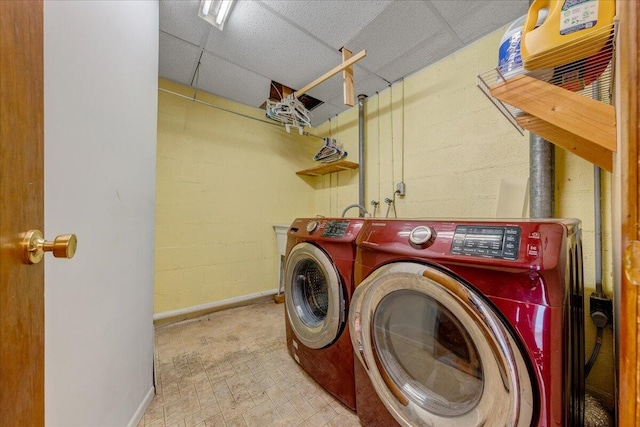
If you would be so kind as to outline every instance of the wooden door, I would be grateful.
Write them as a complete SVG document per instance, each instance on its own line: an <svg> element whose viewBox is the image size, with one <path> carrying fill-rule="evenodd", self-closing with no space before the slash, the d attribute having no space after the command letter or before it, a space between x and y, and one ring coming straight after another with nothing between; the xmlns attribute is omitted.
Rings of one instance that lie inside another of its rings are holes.
<svg viewBox="0 0 640 427"><path fill-rule="evenodd" d="M618 154L620 163L622 216L621 221L621 249L623 256L622 264L620 305L621 309L619 323L620 327L619 340L620 355L619 360L619 387L618 426L640 426L640 404L638 397L640 386L640 353L638 346L640 304L638 285L631 282L638 277L628 277L625 262L625 252L636 245L640 245L640 209L638 197L640 151L638 137L640 126L640 105L638 94L640 64L638 54L640 47L640 35L638 23L640 16L640 2L634 1L618 2L618 13L620 17L620 37L618 42L620 86L621 97L618 101L620 137ZM640 253L629 252L632 260L637 273L637 266L640 262Z"/></svg>
<svg viewBox="0 0 640 427"><path fill-rule="evenodd" d="M44 222L43 179L43 109L43 6L41 0L17 1L0 1L0 426L43 426L44 421L44 264L28 265L22 262L20 247L21 234L30 229L43 229Z"/></svg>

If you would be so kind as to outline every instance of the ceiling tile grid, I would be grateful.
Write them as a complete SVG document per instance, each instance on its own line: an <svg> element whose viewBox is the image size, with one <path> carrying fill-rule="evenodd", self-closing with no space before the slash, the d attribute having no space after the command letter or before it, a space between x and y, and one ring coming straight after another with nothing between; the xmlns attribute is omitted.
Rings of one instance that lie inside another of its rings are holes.
<svg viewBox="0 0 640 427"><path fill-rule="evenodd" d="M527 12L529 5L529 0L431 0L432 4L464 43L470 43L504 25L513 21Z"/></svg>
<svg viewBox="0 0 640 427"><path fill-rule="evenodd" d="M206 50L235 64L257 72L289 87L301 87L317 76L325 68L325 64L339 63L341 59L340 53L332 50L309 35L292 26L277 16L267 11L256 2L240 1L234 6L233 13L225 24L225 31L211 31L205 46Z"/></svg>
<svg viewBox="0 0 640 427"><path fill-rule="evenodd" d="M159 76L165 78L187 85L190 85L193 75L201 51L199 48L171 35L161 32L159 38L159 53L160 57L159 64Z"/></svg>
<svg viewBox="0 0 640 427"><path fill-rule="evenodd" d="M263 95L269 93L271 80L265 77L204 52L201 59L201 63L197 77L197 86L198 88L222 97L255 107L259 107L268 98Z"/></svg>
<svg viewBox="0 0 640 427"><path fill-rule="evenodd" d="M355 37L357 33L379 15L392 1L376 1L362 0L356 1L334 0L312 1L270 0L263 0L261 3L268 8L276 12L291 23L303 28L318 39L323 41L337 51L346 45L348 41ZM318 17L328 17L332 19L318 19Z"/></svg>
<svg viewBox="0 0 640 427"><path fill-rule="evenodd" d="M208 23L198 16L200 0L164 0L159 3L160 31L167 33L186 41L194 45L198 46L205 35L212 28Z"/></svg>
<svg viewBox="0 0 640 427"><path fill-rule="evenodd" d="M200 0L160 0L160 31L159 76L188 85L195 84L194 73L201 54L202 58L197 83L199 88L247 105L259 106L268 98L271 79L297 90L341 63L340 47L345 46L355 54L366 48L368 56L354 66L354 91L356 95L363 93L369 96L386 89L388 85L432 64L483 36L511 22L526 12L530 0L236 0L222 32L197 16ZM309 95L326 103L313 110L312 124L316 126L348 108L343 105L342 72L309 91Z"/></svg>
<svg viewBox="0 0 640 427"><path fill-rule="evenodd" d="M424 1L395 1L388 7L355 37L348 44L355 52L367 48L368 56L360 62L362 66L374 72L390 62L397 59L407 50L425 40L443 28L442 22L427 6Z"/></svg>
<svg viewBox="0 0 640 427"><path fill-rule="evenodd" d="M411 48L402 55L401 60L392 61L377 70L377 74L390 82L394 82L424 68L426 64L432 64L442 59L457 50L463 47L462 43L452 35L450 31L442 30L423 42Z"/></svg>

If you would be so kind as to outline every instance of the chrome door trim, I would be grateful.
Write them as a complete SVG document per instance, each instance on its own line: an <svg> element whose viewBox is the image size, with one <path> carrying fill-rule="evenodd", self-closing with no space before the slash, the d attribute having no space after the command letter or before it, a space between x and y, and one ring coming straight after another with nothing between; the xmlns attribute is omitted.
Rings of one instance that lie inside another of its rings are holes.
<svg viewBox="0 0 640 427"><path fill-rule="evenodd" d="M284 285L285 297L285 304L288 321L299 342L308 348L317 349L323 348L333 343L337 338L343 323L346 319L343 286L335 266L327 254L315 245L304 242L296 245L290 252L287 258L285 269L285 281ZM297 264L307 260L314 262L321 270L327 280L328 292L328 310L325 318L321 324L316 327L312 327L304 323L297 313L301 313L301 308L295 304L292 294L295 281L294 275Z"/></svg>
<svg viewBox="0 0 640 427"><path fill-rule="evenodd" d="M376 270L359 285L352 296L349 323L352 343L357 357L364 367L378 395L389 411L400 424L407 427L422 426L436 427L467 426L504 426L519 427L530 426L534 415L532 381L522 354L515 341L493 309L480 294L460 281L433 267L415 262L398 262L383 266ZM443 416L426 411L407 396L400 402L386 384L375 360L372 333L372 320L377 306L386 295L398 289L411 289L431 297L450 310L463 325L472 338L479 352L484 374L484 387L480 399L474 408L463 415L450 417Z"/></svg>

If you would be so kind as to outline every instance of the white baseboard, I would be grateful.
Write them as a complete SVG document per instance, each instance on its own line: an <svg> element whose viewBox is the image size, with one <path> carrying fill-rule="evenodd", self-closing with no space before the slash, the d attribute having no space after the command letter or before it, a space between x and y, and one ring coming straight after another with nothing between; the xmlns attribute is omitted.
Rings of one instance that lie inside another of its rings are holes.
<svg viewBox="0 0 640 427"><path fill-rule="evenodd" d="M154 323L156 321L168 319L176 317L186 316L190 314L236 306L243 303L246 303L276 294L278 292L276 288L272 290L252 294L223 300L184 308L180 309L167 311L154 314L153 319Z"/></svg>
<svg viewBox="0 0 640 427"><path fill-rule="evenodd" d="M155 390L152 385L150 389L136 411L134 415L128 424L128 427L136 427L145 414L146 410L152 401L155 395Z"/></svg>

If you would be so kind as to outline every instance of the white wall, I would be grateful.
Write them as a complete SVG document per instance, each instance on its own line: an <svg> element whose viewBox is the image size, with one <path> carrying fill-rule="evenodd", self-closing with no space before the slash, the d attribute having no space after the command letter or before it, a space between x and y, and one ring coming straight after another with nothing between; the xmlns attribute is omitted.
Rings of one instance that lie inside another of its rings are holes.
<svg viewBox="0 0 640 427"><path fill-rule="evenodd" d="M45 270L45 416L47 426L125 426L136 422L152 396L153 342L152 320L156 135L157 119L158 11L157 1L45 1L44 6L45 40L45 235L49 238L57 234L77 233L79 250L71 261L47 259Z"/></svg>

